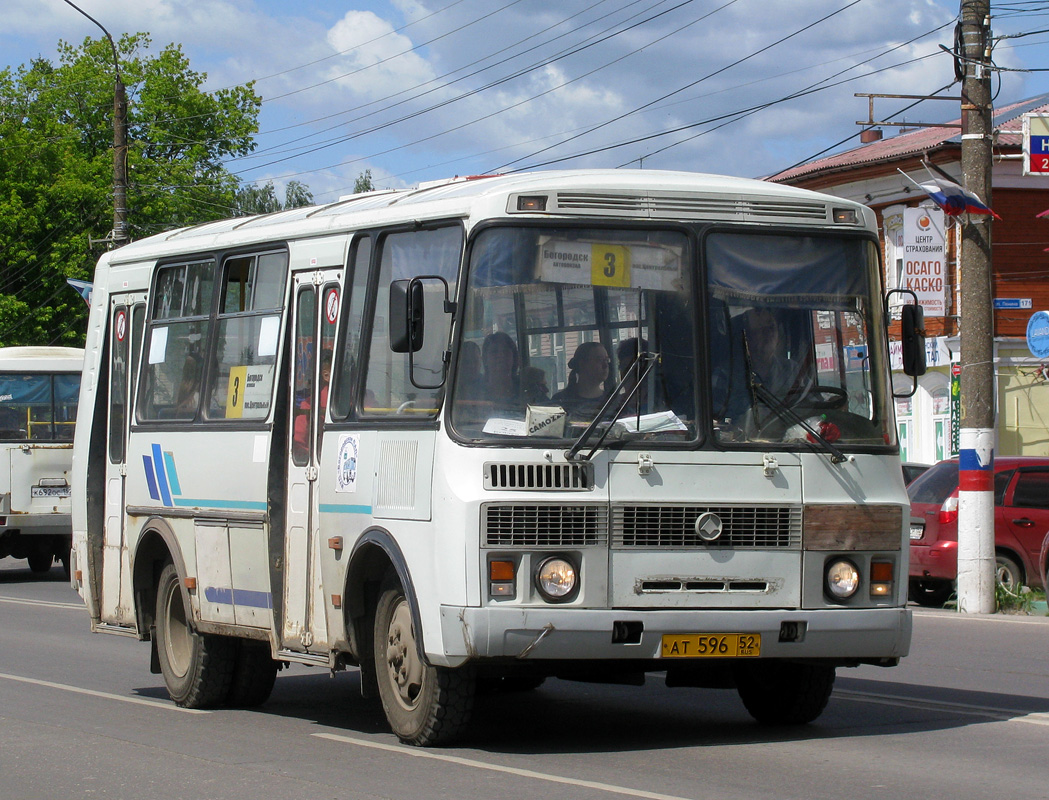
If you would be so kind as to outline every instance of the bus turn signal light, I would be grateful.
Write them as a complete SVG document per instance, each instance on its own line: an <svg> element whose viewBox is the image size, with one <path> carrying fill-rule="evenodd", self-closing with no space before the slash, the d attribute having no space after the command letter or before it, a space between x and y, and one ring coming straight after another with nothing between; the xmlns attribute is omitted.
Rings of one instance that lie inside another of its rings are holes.
<svg viewBox="0 0 1049 800"><path fill-rule="evenodd" d="M489 564L490 592L491 597L512 597L516 596L515 577L515 565L513 561L507 560L491 560Z"/></svg>
<svg viewBox="0 0 1049 800"><path fill-rule="evenodd" d="M872 597L883 596L888 596L892 594L893 586L893 564L889 562L872 562L870 566L870 593Z"/></svg>

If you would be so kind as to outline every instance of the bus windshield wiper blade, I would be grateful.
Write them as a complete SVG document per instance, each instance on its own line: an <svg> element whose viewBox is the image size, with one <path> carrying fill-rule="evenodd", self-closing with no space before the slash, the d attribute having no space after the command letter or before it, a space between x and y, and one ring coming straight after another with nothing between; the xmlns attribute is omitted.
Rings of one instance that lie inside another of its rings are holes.
<svg viewBox="0 0 1049 800"><path fill-rule="evenodd" d="M565 458L570 461L580 458L589 461L612 429L614 422L607 425L605 430L586 456L580 456L580 451L601 423L606 417L606 411L614 405L616 410L611 419L616 419L626 405L637 393L654 365L659 354L645 352L639 354L635 361L619 381L589 426L583 431L569 450L565 451ZM639 372L643 363L647 364L644 371L636 381L631 391L621 398L618 403L614 403L624 385L633 373Z"/></svg>
<svg viewBox="0 0 1049 800"><path fill-rule="evenodd" d="M848 460L848 456L829 441L813 427L777 397L767 390L752 371L750 384L755 395L784 420L800 426L811 436L813 441L821 446L824 451L830 455L833 463L842 463Z"/></svg>

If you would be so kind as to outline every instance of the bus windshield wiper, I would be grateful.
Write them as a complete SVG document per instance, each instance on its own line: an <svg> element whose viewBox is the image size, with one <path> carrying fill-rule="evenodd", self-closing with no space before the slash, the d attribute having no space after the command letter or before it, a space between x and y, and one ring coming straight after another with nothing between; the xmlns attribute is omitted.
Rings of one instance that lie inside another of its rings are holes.
<svg viewBox="0 0 1049 800"><path fill-rule="evenodd" d="M762 384L755 373L750 371L750 383L753 394L783 419L789 422L801 426L811 437L813 442L818 443L826 453L830 454L832 463L842 463L848 460L848 456L828 440L817 430L767 389Z"/></svg>
<svg viewBox="0 0 1049 800"><path fill-rule="evenodd" d="M580 455L580 451L598 427L606 418L606 413L610 407L615 407L615 411L611 418L616 419L629 401L636 395L658 358L658 353L640 352L634 362L617 384L593 420L564 455L570 461L578 459L590 460L612 429L614 423L609 423L598 440L585 456ZM641 372L632 389L621 398L619 396L621 389L631 376ZM640 371L644 364L644 372Z"/></svg>

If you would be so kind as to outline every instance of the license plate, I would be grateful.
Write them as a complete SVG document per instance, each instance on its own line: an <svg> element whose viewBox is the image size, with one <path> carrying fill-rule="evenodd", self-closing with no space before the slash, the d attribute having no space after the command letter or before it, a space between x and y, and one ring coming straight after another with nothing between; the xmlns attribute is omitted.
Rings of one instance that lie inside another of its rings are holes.
<svg viewBox="0 0 1049 800"><path fill-rule="evenodd" d="M756 657L760 655L761 635L756 633L719 633L717 634L665 634L662 638L662 649L661 654L663 658L730 657Z"/></svg>
<svg viewBox="0 0 1049 800"><path fill-rule="evenodd" d="M31 498L65 498L70 497L70 487L43 487L35 486L31 488Z"/></svg>
<svg viewBox="0 0 1049 800"><path fill-rule="evenodd" d="M919 540L923 538L924 534L924 526L920 525L910 525L910 540Z"/></svg>

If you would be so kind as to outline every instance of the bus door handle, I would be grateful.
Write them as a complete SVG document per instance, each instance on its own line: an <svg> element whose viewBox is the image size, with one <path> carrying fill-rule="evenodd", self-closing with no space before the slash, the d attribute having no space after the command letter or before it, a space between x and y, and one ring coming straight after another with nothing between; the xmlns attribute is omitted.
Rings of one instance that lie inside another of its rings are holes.
<svg viewBox="0 0 1049 800"><path fill-rule="evenodd" d="M316 466L312 465L305 468L305 479L309 482L315 482L318 477L318 470Z"/></svg>

